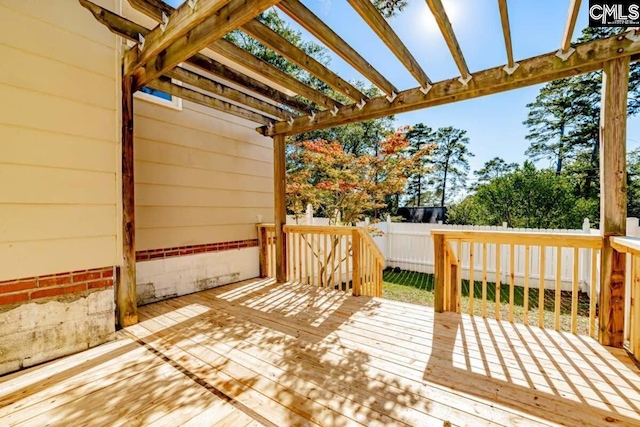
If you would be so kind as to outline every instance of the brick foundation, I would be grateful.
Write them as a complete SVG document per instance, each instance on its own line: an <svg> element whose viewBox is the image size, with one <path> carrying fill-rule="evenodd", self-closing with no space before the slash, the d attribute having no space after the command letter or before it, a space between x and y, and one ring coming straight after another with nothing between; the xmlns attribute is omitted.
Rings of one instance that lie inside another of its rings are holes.
<svg viewBox="0 0 640 427"><path fill-rule="evenodd" d="M103 268L63 273L52 275L40 276L17 279L5 281L0 281L0 305L5 305L22 303L40 299L47 298L74 293L97 290L114 286L114 267Z"/></svg>
<svg viewBox="0 0 640 427"><path fill-rule="evenodd" d="M185 246L169 248L146 250L136 252L136 261L143 261L189 255L202 253L215 252L253 247L258 247L258 239L251 239L249 240L245 240L233 241L205 244Z"/></svg>

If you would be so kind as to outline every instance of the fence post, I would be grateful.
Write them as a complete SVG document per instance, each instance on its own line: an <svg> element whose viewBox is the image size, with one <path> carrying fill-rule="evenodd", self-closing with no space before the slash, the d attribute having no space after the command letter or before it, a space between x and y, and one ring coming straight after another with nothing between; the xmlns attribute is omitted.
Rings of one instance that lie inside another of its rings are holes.
<svg viewBox="0 0 640 427"><path fill-rule="evenodd" d="M434 308L435 312L440 313L444 312L445 275L446 262L445 251L445 242L444 235L440 234L432 234L434 243Z"/></svg>
<svg viewBox="0 0 640 427"><path fill-rule="evenodd" d="M312 204L308 204L307 206L306 213L306 224L309 225L313 225L313 208Z"/></svg>
<svg viewBox="0 0 640 427"><path fill-rule="evenodd" d="M352 265L353 269L352 286L353 296L359 296L360 294L360 236L358 228L354 228L352 232Z"/></svg>

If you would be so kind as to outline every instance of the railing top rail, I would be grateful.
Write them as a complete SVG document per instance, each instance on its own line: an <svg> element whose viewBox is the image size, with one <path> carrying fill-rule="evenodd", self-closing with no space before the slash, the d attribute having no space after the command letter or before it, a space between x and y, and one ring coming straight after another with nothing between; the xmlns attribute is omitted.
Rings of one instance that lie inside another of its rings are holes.
<svg viewBox="0 0 640 427"><path fill-rule="evenodd" d="M624 253L629 253L635 255L640 255L640 238L636 237L628 236L612 236L610 239L611 245L616 251Z"/></svg>
<svg viewBox="0 0 640 427"><path fill-rule="evenodd" d="M353 231L359 229L359 227L347 226L335 226L313 225L284 225L284 231L297 232L316 234L328 234L347 235L351 235Z"/></svg>
<svg viewBox="0 0 640 427"><path fill-rule="evenodd" d="M598 249L602 247L602 236L598 235L575 233L559 233L555 234L549 233L537 232L478 230L458 230L436 229L431 231L431 235L443 235L446 239L480 243L508 244L538 246L552 246L582 248L591 248Z"/></svg>
<svg viewBox="0 0 640 427"><path fill-rule="evenodd" d="M361 237L367 244L371 249L376 257L379 261L385 263L386 259L384 255L381 251L378 246L375 242L370 234L363 228L359 227L358 231Z"/></svg>

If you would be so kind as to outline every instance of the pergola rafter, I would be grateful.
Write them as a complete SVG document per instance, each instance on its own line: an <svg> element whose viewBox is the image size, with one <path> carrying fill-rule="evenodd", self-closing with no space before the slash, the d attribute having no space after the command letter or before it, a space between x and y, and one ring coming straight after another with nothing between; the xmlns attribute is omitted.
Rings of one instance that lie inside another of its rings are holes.
<svg viewBox="0 0 640 427"><path fill-rule="evenodd" d="M508 73L512 73L515 69L516 65L514 59L509 18L508 11L507 0L498 0L503 35L505 43L505 47L507 55L507 64L505 69Z"/></svg>
<svg viewBox="0 0 640 427"><path fill-rule="evenodd" d="M571 0L562 40L560 50L560 54L566 55L570 53L572 36L574 31L578 16L579 10L581 4L581 0Z"/></svg>
<svg viewBox="0 0 640 427"><path fill-rule="evenodd" d="M279 8L300 25L312 34L326 46L348 63L365 77L390 97L399 90L370 64L354 49L312 12L308 9L298 0L283 0L277 4Z"/></svg>
<svg viewBox="0 0 640 427"><path fill-rule="evenodd" d="M337 34L298 0L190 0L175 10L160 0L129 0L133 7L160 22L156 29L150 30L84 0L78 0L112 31L130 40L141 41L126 52L123 62L122 146L123 220L123 263L116 297L120 326L136 322L133 150L133 93L145 85L193 102L238 116L262 125L257 131L274 138L276 277L281 282L286 278L286 242L283 229L286 218L285 136L456 102L604 69L600 141L601 183L617 189L614 193L601 191L602 226L604 242L601 260L600 325L599 342L617 346L623 342L624 306L623 298L625 267L624 260L611 245L611 237L625 233L626 200L624 170L627 80L630 62L640 59L640 45L636 30L632 36L624 34L571 46L580 4L580 0L571 0L560 49L544 55L515 61L506 0L498 1L508 63L471 74L441 0L425 0L435 19L460 73L460 77L432 83L414 57L369 0L348 0L351 5L416 79L420 86L400 91ZM359 90L256 19L259 14L274 4L380 89L385 95L367 100ZM286 59L304 69L356 102L346 105L307 85L222 37L236 29L243 31ZM200 51L207 47L241 67L249 69L283 90L220 63ZM236 89L193 71L190 66L237 85ZM171 79L184 82L188 87L172 83ZM184 61L190 68L179 67Z"/></svg>
<svg viewBox="0 0 640 427"><path fill-rule="evenodd" d="M427 75L408 49L370 0L348 0L351 6L358 12L361 17L387 46L425 90L429 89L431 81Z"/></svg>

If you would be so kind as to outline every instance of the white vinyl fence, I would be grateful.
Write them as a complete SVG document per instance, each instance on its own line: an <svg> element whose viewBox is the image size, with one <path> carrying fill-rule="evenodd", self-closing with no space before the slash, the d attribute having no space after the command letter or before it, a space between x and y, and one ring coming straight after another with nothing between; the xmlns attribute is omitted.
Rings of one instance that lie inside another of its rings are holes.
<svg viewBox="0 0 640 427"><path fill-rule="evenodd" d="M396 223L389 220L374 225L383 234L373 238L386 258L386 267L399 268L403 270L433 274L434 270L434 252L431 231L435 229L528 232L534 232L554 234L573 233L599 234L599 230L591 228L588 219L585 219L582 229L546 229L510 228L504 223L502 227L494 226L467 226L440 224ZM579 249L579 271L580 291L590 293L591 260L591 252L587 249ZM563 291L571 291L573 275L574 253L573 249L563 248L562 253L561 281ZM545 258L545 289L555 289L557 248L547 246ZM540 247L531 247L530 274L530 288L539 288L540 254ZM523 286L524 274L524 246L517 246L515 250L515 286ZM300 218L289 217L287 223L292 224L321 225L329 225L329 219L314 217L312 209L308 208L306 214ZM487 248L488 281L495 282L495 265L497 245L488 243ZM640 236L640 226L637 218L627 218L627 236ZM463 254L462 274L465 279L469 277L469 243L462 246ZM482 257L476 257L473 268L475 277L481 277L482 267ZM508 283L509 269L503 268L501 272L501 283ZM501 259L506 260L509 256L509 249L507 245L502 245ZM596 277L599 277L599 255L597 271ZM480 252L479 244L475 249L476 254ZM630 274L629 267L626 274Z"/></svg>

